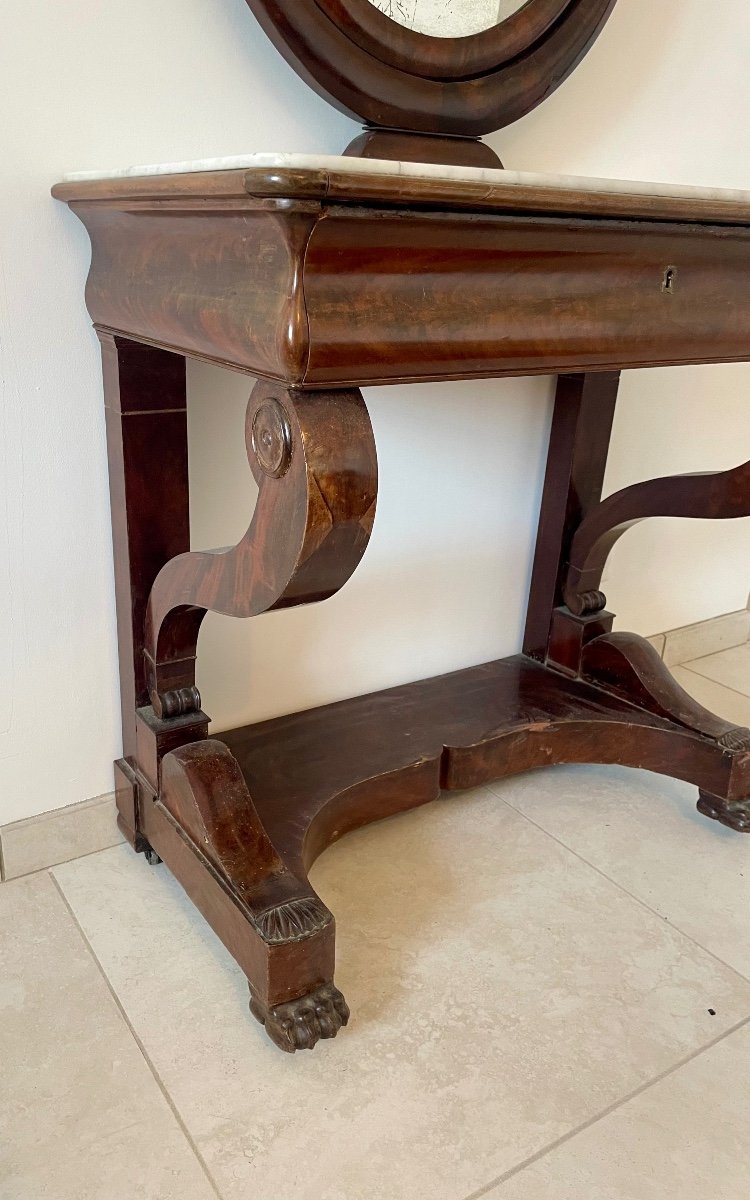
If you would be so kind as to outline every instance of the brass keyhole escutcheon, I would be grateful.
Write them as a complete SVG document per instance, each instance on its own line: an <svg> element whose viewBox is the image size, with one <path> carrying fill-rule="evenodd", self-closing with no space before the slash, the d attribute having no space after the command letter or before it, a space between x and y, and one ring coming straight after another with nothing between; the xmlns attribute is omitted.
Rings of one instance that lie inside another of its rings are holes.
<svg viewBox="0 0 750 1200"><path fill-rule="evenodd" d="M668 294L673 294L676 288L677 268L673 266L670 266L665 269L662 284L662 291Z"/></svg>
<svg viewBox="0 0 750 1200"><path fill-rule="evenodd" d="M252 432L252 447L260 466L266 474L278 478L286 472L291 458L291 431L288 416L282 405L277 400L267 400L257 411L253 419Z"/></svg>

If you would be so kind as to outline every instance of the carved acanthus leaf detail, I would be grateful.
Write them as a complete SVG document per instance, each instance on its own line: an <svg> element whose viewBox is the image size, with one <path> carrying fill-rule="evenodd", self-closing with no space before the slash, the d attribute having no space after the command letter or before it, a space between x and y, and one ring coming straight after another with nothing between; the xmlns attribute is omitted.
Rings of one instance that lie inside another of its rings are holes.
<svg viewBox="0 0 750 1200"><path fill-rule="evenodd" d="M256 919L258 927L265 941L272 943L280 943L302 939L324 928L332 919L331 914L319 900L313 897L309 897L292 901L269 909Z"/></svg>
<svg viewBox="0 0 750 1200"><path fill-rule="evenodd" d="M717 740L718 744L727 750L734 751L750 750L750 729L737 726L720 736Z"/></svg>

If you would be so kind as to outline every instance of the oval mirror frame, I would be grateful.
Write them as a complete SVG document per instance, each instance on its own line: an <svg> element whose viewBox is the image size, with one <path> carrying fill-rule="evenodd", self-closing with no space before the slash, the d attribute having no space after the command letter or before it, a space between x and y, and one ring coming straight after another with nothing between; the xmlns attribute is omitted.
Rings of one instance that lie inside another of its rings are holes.
<svg viewBox="0 0 750 1200"><path fill-rule="evenodd" d="M367 0L316 0L318 7L358 45L384 63L426 78L447 80L467 79L493 69L501 62L508 62L537 41L571 4L571 0L532 0L503 22L480 33L454 38L430 37L395 22Z"/></svg>
<svg viewBox="0 0 750 1200"><path fill-rule="evenodd" d="M584 57L614 8L616 0L528 0L524 6L494 27L461 38L443 38L416 32L392 20L367 0L246 0L261 25L288 62L309 85L343 112L376 128L477 138L503 127L527 114L556 89Z"/></svg>

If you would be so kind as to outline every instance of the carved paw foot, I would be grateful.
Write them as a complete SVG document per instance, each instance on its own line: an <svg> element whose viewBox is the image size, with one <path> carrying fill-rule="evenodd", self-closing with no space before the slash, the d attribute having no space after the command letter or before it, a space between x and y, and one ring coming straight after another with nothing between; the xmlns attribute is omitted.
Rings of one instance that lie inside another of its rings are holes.
<svg viewBox="0 0 750 1200"><path fill-rule="evenodd" d="M702 814L721 823L738 832L750 833L750 798L742 801L726 801L701 790L697 808Z"/></svg>
<svg viewBox="0 0 750 1200"><path fill-rule="evenodd" d="M291 1054L300 1049L312 1049L320 1039L334 1038L341 1027L348 1023L350 1012L342 993L332 984L325 984L314 992L270 1009L263 1009L251 995L250 1007L253 1014L265 1027L270 1039L281 1049Z"/></svg>

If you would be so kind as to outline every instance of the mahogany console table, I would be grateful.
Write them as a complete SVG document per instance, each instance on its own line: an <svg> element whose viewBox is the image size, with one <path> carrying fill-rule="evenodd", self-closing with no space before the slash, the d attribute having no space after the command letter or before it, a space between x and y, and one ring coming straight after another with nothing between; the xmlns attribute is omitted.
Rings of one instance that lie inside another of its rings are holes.
<svg viewBox="0 0 750 1200"><path fill-rule="evenodd" d="M475 164L483 144L456 139L449 151L472 159L475 168L283 156L107 178L77 177L54 188L84 222L94 247L86 301L102 343L108 428L123 715L123 755L116 765L119 823L133 848L164 860L248 976L252 1010L281 1049L293 1051L335 1035L350 1013L334 982L334 919L308 883L309 865L331 842L364 823L434 800L442 789L463 789L537 766L571 762L617 763L673 775L698 785L700 812L742 832L750 829L750 733L710 714L681 690L646 640L616 631L599 584L608 553L627 528L649 516L728 518L750 515L750 463L726 472L653 480L600 499L621 368L750 360L750 195L522 176ZM361 386L535 374L559 375L523 653L509 659L211 736L195 683L196 640L206 611L245 616L328 598L346 583L366 550L376 509L376 449ZM185 357L226 365L256 378L247 409L246 451L260 491L246 536L233 549L189 552ZM575 11L605 13L612 0L580 0Z"/></svg>

